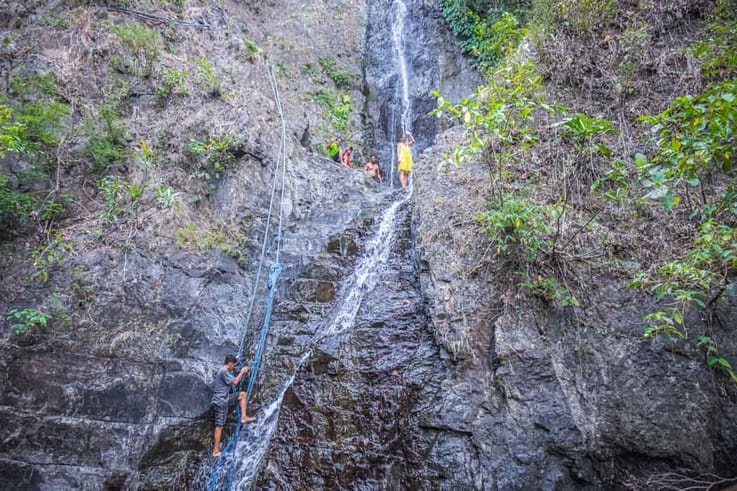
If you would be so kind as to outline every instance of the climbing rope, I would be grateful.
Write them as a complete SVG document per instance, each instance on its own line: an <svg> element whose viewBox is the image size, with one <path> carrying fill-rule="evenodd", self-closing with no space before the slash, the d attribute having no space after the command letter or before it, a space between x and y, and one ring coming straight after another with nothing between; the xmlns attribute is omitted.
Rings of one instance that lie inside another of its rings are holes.
<svg viewBox="0 0 737 491"><path fill-rule="evenodd" d="M280 205L278 226L276 238L276 252L275 261L271 266L267 286L265 313L259 336L256 352L253 359L249 373L249 381L247 389L247 400L250 399L260 367L266 340L268 334L278 280L283 267L279 262L282 240L282 233L284 214L284 202L286 171L286 126L276 78L270 64L266 61L266 66L277 110L281 123L280 141L276 167L272 184L271 195L257 273L252 289L251 298L245 322L240 332L239 357L238 367L241 367L245 352L245 339L252 314L255 299L266 255L266 248L280 167L282 171L281 179ZM237 421L235 431L222 450L213 467L207 489L213 491L217 486L219 472L227 455L234 447L239 438L242 425L239 404L236 411ZM234 451L230 461L224 489L231 490L235 471L236 456Z"/></svg>

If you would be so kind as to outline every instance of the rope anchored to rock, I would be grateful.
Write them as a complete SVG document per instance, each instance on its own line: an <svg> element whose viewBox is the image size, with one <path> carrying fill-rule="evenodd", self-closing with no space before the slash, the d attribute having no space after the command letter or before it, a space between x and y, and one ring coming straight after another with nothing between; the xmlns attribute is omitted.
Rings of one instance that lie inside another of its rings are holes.
<svg viewBox="0 0 737 491"><path fill-rule="evenodd" d="M284 218L284 201L286 170L286 125L275 75L271 66L267 61L267 69L281 126L280 143L276 167L272 184L270 203L263 238L261 254L246 319L240 334L239 357L238 368L242 367L245 351L245 339L252 314L258 285L260 281L266 254L267 242L276 192L276 185L279 178L279 172L281 168L281 187L279 211L278 230L276 237L276 252L275 259L271 266L267 283L267 293L265 303L265 311L254 357L250 369L247 390L247 398L250 399L259 372L270 324L278 281L283 267L279 262L282 240L282 226ZM242 427L240 409L237 405L237 421L235 431L223 449L212 469L207 489L209 491L215 490L218 484L219 474L227 455L232 453L224 486L219 489L230 490L234 480L236 458L235 451Z"/></svg>

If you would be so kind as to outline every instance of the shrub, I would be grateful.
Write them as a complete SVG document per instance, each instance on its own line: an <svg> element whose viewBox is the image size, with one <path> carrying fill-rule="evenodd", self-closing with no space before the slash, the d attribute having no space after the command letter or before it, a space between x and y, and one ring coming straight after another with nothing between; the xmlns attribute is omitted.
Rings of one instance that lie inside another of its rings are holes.
<svg viewBox="0 0 737 491"><path fill-rule="evenodd" d="M351 90L353 79L348 71L337 69L335 60L328 57L320 57L318 61L323 73L335 83L336 87L340 90Z"/></svg>
<svg viewBox="0 0 737 491"><path fill-rule="evenodd" d="M550 244L549 236L550 230L548 225L551 221L546 212L546 208L533 202L529 198L523 197L515 193L504 193L496 202L492 203L488 210L479 214L478 218L490 240L491 244L496 250L497 254L507 253L516 259L526 262L534 261L540 249Z"/></svg>
<svg viewBox="0 0 737 491"><path fill-rule="evenodd" d="M651 190L646 197L659 200L669 210L681 202L680 192L702 187L705 177L715 171L732 172L735 159L734 148L737 131L737 78L713 86L701 95L679 97L664 111L658 115L639 118L649 124L654 135L657 149L650 161L640 154L635 161L641 172L644 184ZM712 193L695 193L695 198L705 205L709 204Z"/></svg>
<svg viewBox="0 0 737 491"><path fill-rule="evenodd" d="M11 221L16 221L21 220L28 215L33 208L34 204L34 200L29 194L16 191L10 188L8 184L8 178L0 172L0 219L7 219Z"/></svg>
<svg viewBox="0 0 737 491"><path fill-rule="evenodd" d="M475 58L480 69L484 72L490 71L509 54L515 50L526 34L526 30L520 26L515 12L523 15L526 10L525 4L507 5L503 3L495 8L487 8L485 12L479 12L479 5L475 9L462 0L441 0L440 4L444 17L455 34L465 38L461 48Z"/></svg>
<svg viewBox="0 0 737 491"><path fill-rule="evenodd" d="M41 73L29 76L11 76L11 93L17 97L12 99L7 96L0 99L4 103L0 103L0 154L6 151L13 151L17 153L33 153L45 159L45 150L58 144L62 130L62 123L70 114L70 108L58 100L58 89L51 73Z"/></svg>
<svg viewBox="0 0 737 491"><path fill-rule="evenodd" d="M88 139L85 149L92 162L90 169L94 172L104 171L112 164L126 157L126 149L127 127L121 122L113 104L104 104L99 107L96 117L88 117L85 123L85 129Z"/></svg>
<svg viewBox="0 0 737 491"><path fill-rule="evenodd" d="M162 72L161 81L162 85L156 88L157 95L164 96L168 96L176 93L177 94L185 95L189 92L189 88L186 83L188 74L185 70L167 69Z"/></svg>
<svg viewBox="0 0 737 491"><path fill-rule="evenodd" d="M243 43L243 48L247 59L252 62L263 53L262 49L253 41L246 38Z"/></svg>
<svg viewBox="0 0 737 491"><path fill-rule="evenodd" d="M102 218L105 223L110 223L118 221L123 215L131 211L127 205L138 199L142 193L141 188L117 177L107 176L97 181L98 188L103 197L103 203Z"/></svg>
<svg viewBox="0 0 737 491"><path fill-rule="evenodd" d="M197 62L198 69L197 74L197 79L203 86L206 93L214 97L222 95L222 80L220 76L216 71L214 67L205 57L201 57Z"/></svg>
<svg viewBox="0 0 737 491"><path fill-rule="evenodd" d="M48 242L40 244L30 253L33 260L33 270L30 276L31 280L39 280L43 283L47 283L52 269L63 264L67 252L72 246L71 242L65 239L62 234L56 234L51 237Z"/></svg>
<svg viewBox="0 0 737 491"><path fill-rule="evenodd" d="M17 334L27 334L35 327L45 327L51 318L49 314L44 313L33 308L23 310L12 308L7 311L6 318L10 323L10 329Z"/></svg>
<svg viewBox="0 0 737 491"><path fill-rule="evenodd" d="M712 80L719 81L729 78L737 77L737 12L734 7L734 3L727 0L718 0L715 8L711 15L711 21L708 26L705 39L693 44L692 51L701 61L701 70L704 76Z"/></svg>
<svg viewBox="0 0 737 491"><path fill-rule="evenodd" d="M350 95L346 94L338 94L322 89L309 94L311 98L328 112L330 122L337 133L344 134L348 131L349 124L351 115L354 111L354 107Z"/></svg>
<svg viewBox="0 0 737 491"><path fill-rule="evenodd" d="M140 76L147 77L151 75L162 46L162 41L159 32L153 29L137 24L129 24L120 26L113 26L112 30L120 40L123 46L132 54L133 66L133 73Z"/></svg>
<svg viewBox="0 0 737 491"><path fill-rule="evenodd" d="M212 135L206 140L202 141L195 139L190 139L188 142L189 149L194 155L203 157L203 168L204 176L209 180L218 179L227 167L235 158L232 149L237 142L237 138L233 135L225 133L221 135Z"/></svg>
<svg viewBox="0 0 737 491"><path fill-rule="evenodd" d="M178 203L180 199L179 194L175 192L171 187L165 186L158 186L153 189L154 196L155 196L158 203L163 209L167 209L172 207Z"/></svg>

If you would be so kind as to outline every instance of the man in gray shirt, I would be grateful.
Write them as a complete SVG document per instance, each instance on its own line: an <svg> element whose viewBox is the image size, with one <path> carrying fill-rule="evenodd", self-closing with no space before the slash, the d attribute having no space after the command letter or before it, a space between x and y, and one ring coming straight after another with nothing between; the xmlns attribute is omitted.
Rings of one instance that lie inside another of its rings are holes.
<svg viewBox="0 0 737 491"><path fill-rule="evenodd" d="M220 368L215 376L213 386L213 395L211 401L211 405L215 416L214 445L213 457L218 457L221 453L220 445L222 434L222 430L225 423L229 404L234 402L237 397L240 406L241 424L251 423L257 419L253 417L247 417L246 413L247 403L247 395L245 391L239 391L237 395L229 393L231 386L238 386L243 378L248 374L249 368L245 366L239 371L238 375L234 376L231 372L236 368L237 357L231 354L225 357L224 366Z"/></svg>

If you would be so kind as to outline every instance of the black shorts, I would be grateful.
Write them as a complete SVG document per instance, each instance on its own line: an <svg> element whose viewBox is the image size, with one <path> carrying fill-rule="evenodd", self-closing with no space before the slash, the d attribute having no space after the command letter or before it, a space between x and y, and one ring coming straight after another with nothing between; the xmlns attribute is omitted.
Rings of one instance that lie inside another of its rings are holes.
<svg viewBox="0 0 737 491"><path fill-rule="evenodd" d="M225 404L219 405L211 404L211 408L213 412L215 424L216 427L224 427L226 420L229 406L233 406L237 400L238 392L230 392L228 395L228 399Z"/></svg>

